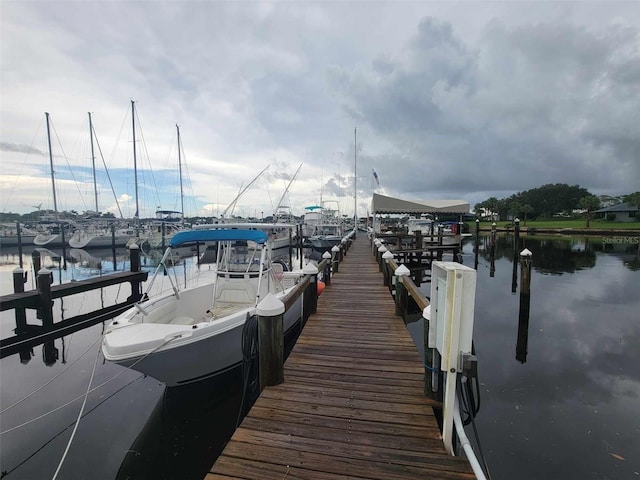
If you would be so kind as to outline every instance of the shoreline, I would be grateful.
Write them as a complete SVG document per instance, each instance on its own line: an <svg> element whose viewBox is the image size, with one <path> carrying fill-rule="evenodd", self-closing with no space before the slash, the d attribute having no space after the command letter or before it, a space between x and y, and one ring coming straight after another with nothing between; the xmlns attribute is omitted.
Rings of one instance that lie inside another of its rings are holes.
<svg viewBox="0 0 640 480"><path fill-rule="evenodd" d="M621 236L640 237L640 229L630 229L594 228L570 228L564 227L560 228L546 227L520 227L520 235L550 234L548 233L563 235L601 236ZM515 230L513 227L497 227L494 231L511 233ZM493 228L480 227L480 232L491 232ZM476 228L470 228L470 233L474 232Z"/></svg>

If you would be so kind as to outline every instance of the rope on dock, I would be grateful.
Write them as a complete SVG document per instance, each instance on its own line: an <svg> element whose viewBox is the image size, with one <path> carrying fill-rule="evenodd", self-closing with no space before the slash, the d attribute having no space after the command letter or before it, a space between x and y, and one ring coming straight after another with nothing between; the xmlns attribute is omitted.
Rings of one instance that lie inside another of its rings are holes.
<svg viewBox="0 0 640 480"><path fill-rule="evenodd" d="M58 378L65 373L87 353L99 342L104 338L101 335L91 346L77 358L67 366L67 367L57 374L44 384L33 391L21 399L15 402L2 410L0 410L0 414L4 413L7 411L20 404L50 384Z"/></svg>
<svg viewBox="0 0 640 480"><path fill-rule="evenodd" d="M133 363L129 367L125 368L119 373L102 383L91 389L89 393L93 392L104 386L119 377L150 355L170 342L182 336L180 333L169 338L164 342ZM67 406L84 397L84 394L83 394L58 407L57 407L50 411L36 417L23 423L0 432L0 436L18 429L43 418ZM145 374L141 374L138 378L146 376ZM101 335L100 340L104 337Z"/></svg>
<svg viewBox="0 0 640 480"><path fill-rule="evenodd" d="M84 397L83 402L81 407L72 432L61 459L55 472L52 478L52 480L56 479L61 468L65 460L78 428L83 413L86 405L87 399L91 390L91 385L95 376L96 369L100 355L100 349L98 349L95 359L92 371L86 391Z"/></svg>

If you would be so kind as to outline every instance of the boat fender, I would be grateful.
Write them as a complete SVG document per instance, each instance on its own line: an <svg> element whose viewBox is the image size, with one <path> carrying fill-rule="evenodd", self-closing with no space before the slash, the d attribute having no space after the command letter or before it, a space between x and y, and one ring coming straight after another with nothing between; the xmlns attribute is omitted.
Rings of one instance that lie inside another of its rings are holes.
<svg viewBox="0 0 640 480"><path fill-rule="evenodd" d="M319 297L322 293L325 287L325 283L322 281L318 280L317 283L317 294Z"/></svg>

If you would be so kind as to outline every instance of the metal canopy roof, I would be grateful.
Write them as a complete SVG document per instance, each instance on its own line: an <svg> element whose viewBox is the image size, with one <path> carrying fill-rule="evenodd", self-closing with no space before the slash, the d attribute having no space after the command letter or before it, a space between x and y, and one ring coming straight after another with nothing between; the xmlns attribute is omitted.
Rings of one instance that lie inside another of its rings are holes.
<svg viewBox="0 0 640 480"><path fill-rule="evenodd" d="M622 212L637 212L638 208L627 203L618 204L603 208L594 211L591 213L599 213Z"/></svg>
<svg viewBox="0 0 640 480"><path fill-rule="evenodd" d="M399 199L374 193L373 195L371 207L372 214L411 214L434 213L470 213L470 204L462 200L442 200L412 201Z"/></svg>

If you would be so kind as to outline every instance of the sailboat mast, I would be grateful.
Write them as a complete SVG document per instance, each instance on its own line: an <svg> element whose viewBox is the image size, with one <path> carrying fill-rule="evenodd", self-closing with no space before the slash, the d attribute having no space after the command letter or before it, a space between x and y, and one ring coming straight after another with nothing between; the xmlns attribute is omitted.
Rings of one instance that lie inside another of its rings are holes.
<svg viewBox="0 0 640 480"><path fill-rule="evenodd" d="M357 229L358 224L357 207L357 126L354 130L354 229Z"/></svg>
<svg viewBox="0 0 640 480"><path fill-rule="evenodd" d="M181 216L182 220L181 221L184 225L184 203L183 184L182 173L181 150L181 145L180 132L178 124L176 124L177 134L178 151L179 171L180 190L181 208Z"/></svg>
<svg viewBox="0 0 640 480"><path fill-rule="evenodd" d="M134 172L135 195L136 201L136 205L135 218L138 223L139 221L139 210L138 187L137 168L136 145L135 119L135 102L131 99L132 121L133 143L133 150Z"/></svg>
<svg viewBox="0 0 640 480"><path fill-rule="evenodd" d="M88 112L90 135L91 154L93 175L94 190L95 204L95 210L96 214L99 213L98 204L98 198L97 187L96 174L95 159L93 139L93 130L91 112Z"/></svg>
<svg viewBox="0 0 640 480"><path fill-rule="evenodd" d="M50 130L50 124L49 113L45 112L46 120L47 136L49 153L50 165L51 177L53 196L54 209L54 213L56 221L58 221L58 213L55 183L54 168L52 152Z"/></svg>
<svg viewBox="0 0 640 480"><path fill-rule="evenodd" d="M302 166L302 163L301 163L292 177L289 182L287 186L276 207L274 214L273 213L274 222L277 222L278 218L278 212L282 206L282 204L290 188L298 173Z"/></svg>

